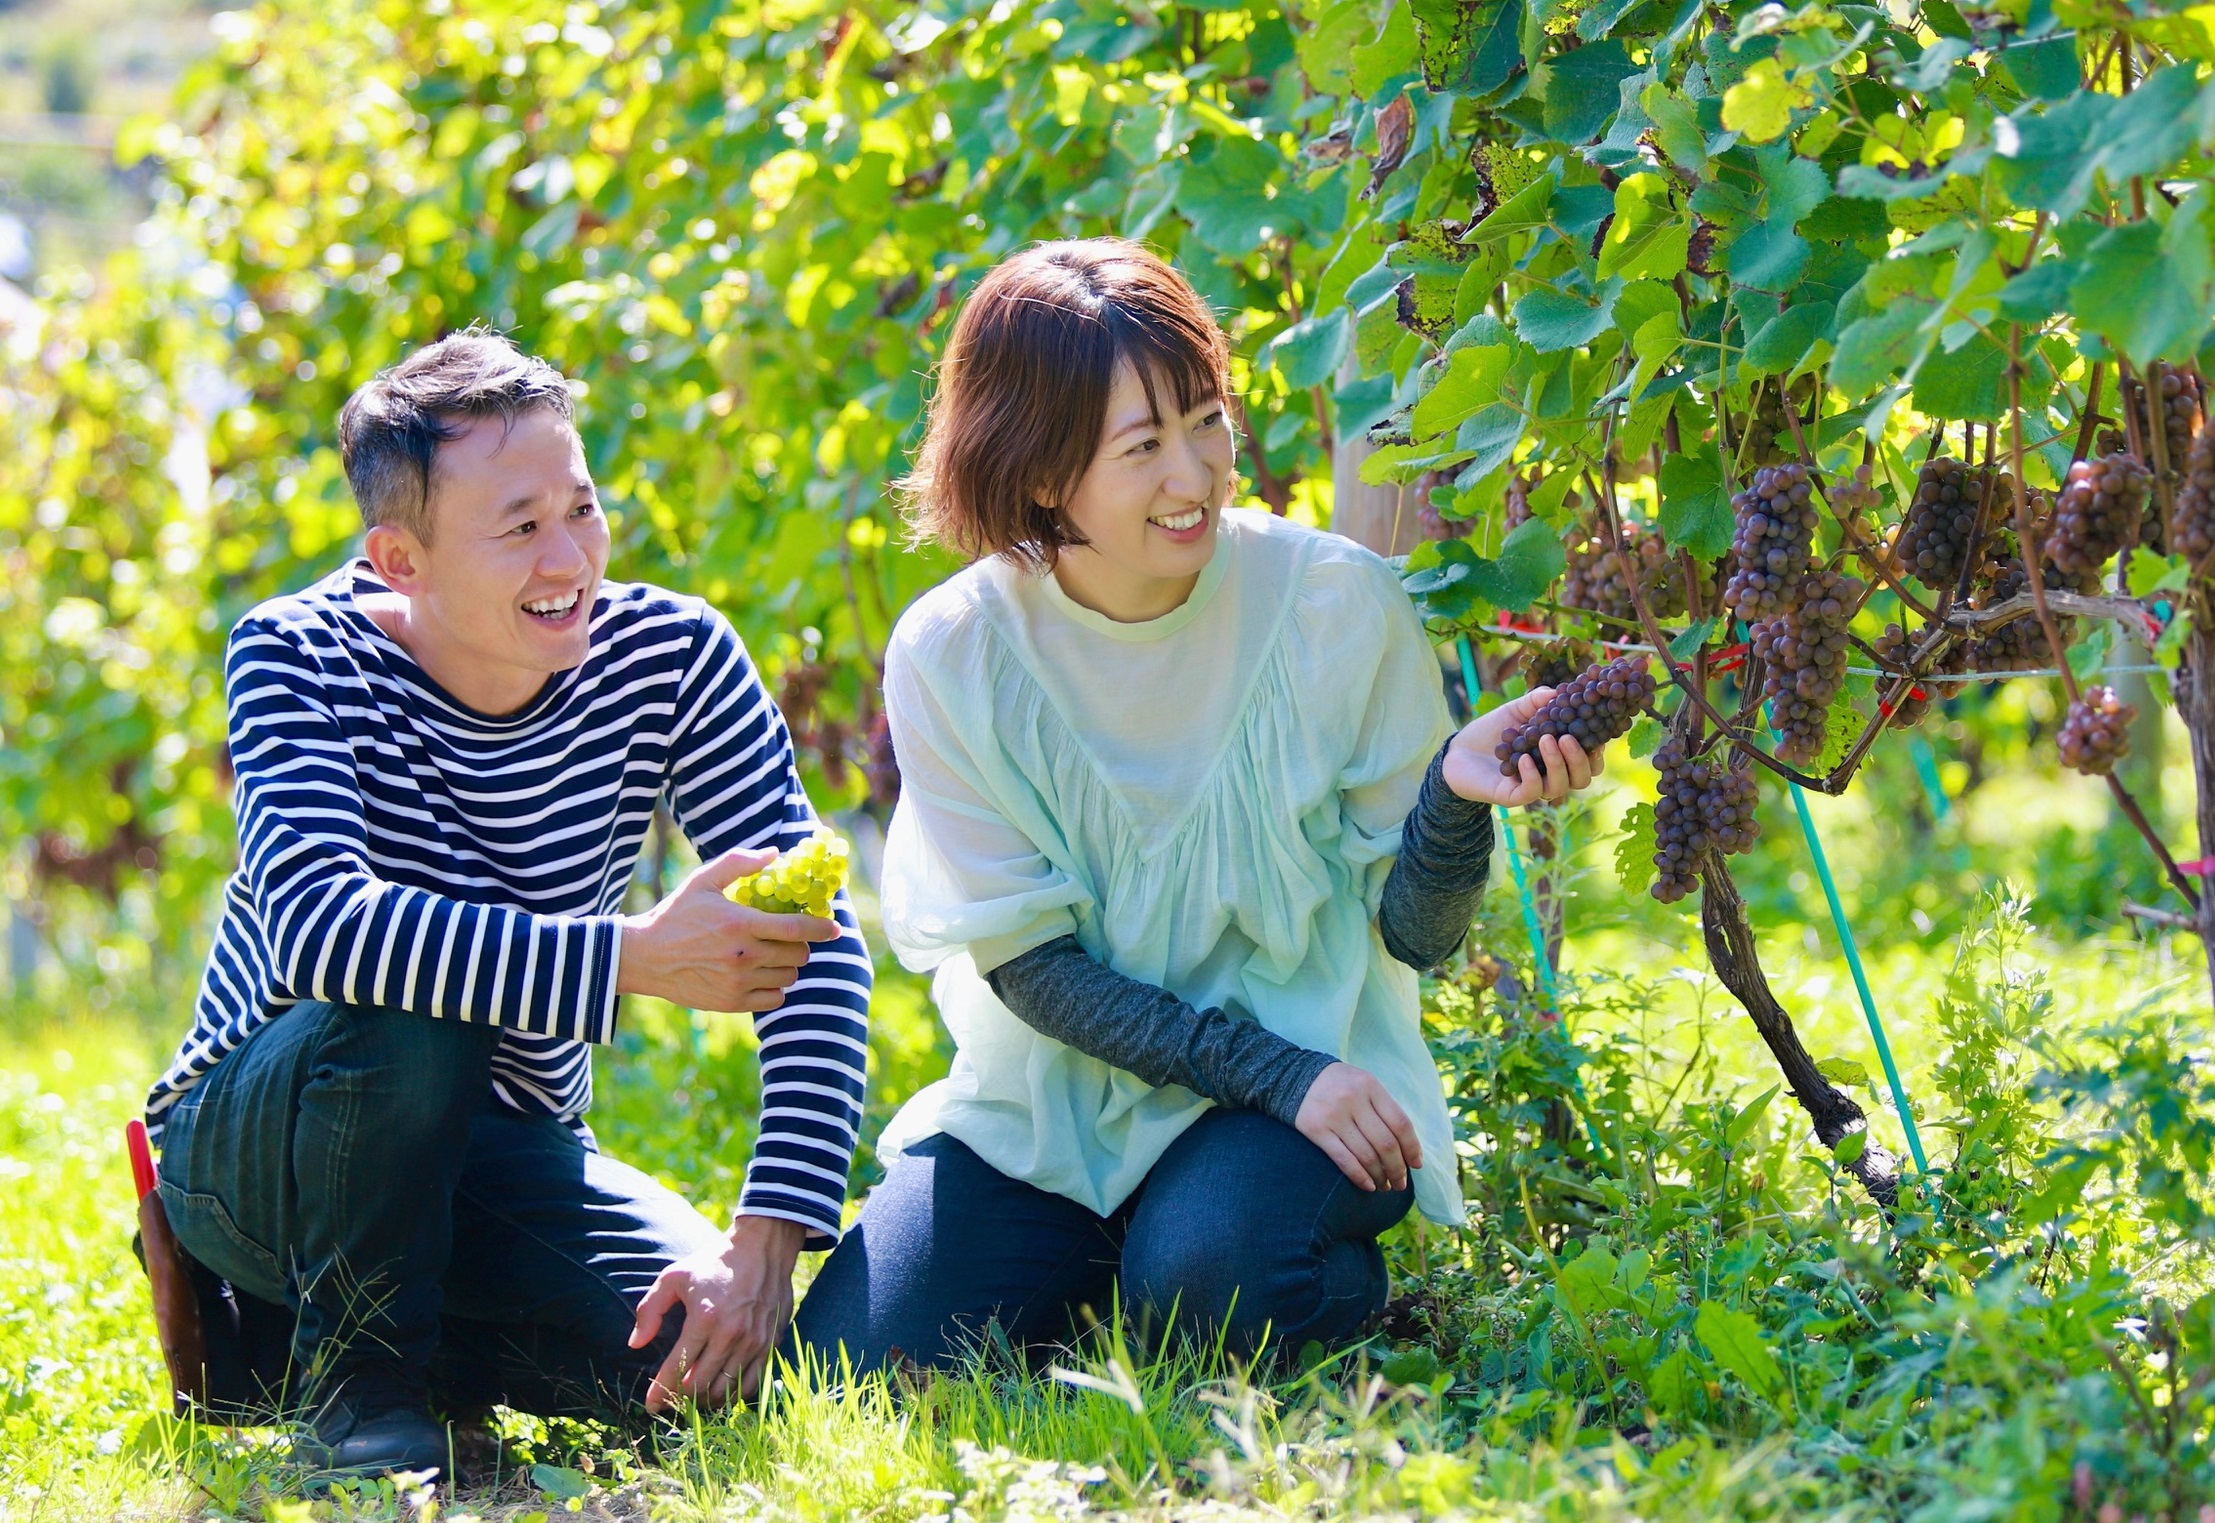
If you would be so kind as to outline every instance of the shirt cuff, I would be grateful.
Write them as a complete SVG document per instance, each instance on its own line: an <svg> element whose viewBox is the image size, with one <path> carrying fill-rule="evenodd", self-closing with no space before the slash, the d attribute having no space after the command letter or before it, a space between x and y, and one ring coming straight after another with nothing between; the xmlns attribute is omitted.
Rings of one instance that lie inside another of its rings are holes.
<svg viewBox="0 0 2215 1523"><path fill-rule="evenodd" d="M733 1224L740 1217L761 1217L794 1222L806 1229L801 1251L822 1251L836 1246L843 1234L843 1222L833 1219L827 1225L821 1210L793 1203L783 1190L764 1196L742 1191L740 1204L733 1213Z"/></svg>

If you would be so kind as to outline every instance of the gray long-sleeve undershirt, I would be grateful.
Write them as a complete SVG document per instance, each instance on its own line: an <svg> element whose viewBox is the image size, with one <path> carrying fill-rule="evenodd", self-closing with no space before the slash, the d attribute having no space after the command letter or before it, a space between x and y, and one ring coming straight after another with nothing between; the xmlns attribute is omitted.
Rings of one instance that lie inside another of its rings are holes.
<svg viewBox="0 0 2215 1523"><path fill-rule="evenodd" d="M1298 1045L1259 1025L1215 1008L1200 1010L1153 984L1114 972L1086 953L1073 936L1061 936L988 972L994 993L1031 1028L1155 1085L1178 1084L1226 1107L1257 1110L1291 1126L1311 1083L1336 1058ZM1461 799L1443 782L1443 749L1426 774L1418 801L1404 825L1401 851L1383 890L1377 924L1389 953L1411 966L1428 969L1448 957L1467 932L1487 881L1494 839L1490 807Z"/></svg>

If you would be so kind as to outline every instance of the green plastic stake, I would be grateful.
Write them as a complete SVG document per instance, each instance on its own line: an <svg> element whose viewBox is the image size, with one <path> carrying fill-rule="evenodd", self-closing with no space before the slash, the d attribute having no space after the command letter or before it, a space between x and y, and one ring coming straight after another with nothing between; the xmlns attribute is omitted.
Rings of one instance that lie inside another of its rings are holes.
<svg viewBox="0 0 2215 1523"><path fill-rule="evenodd" d="M1918 733L1912 736L1909 750L1933 813L1934 822L1943 822L1950 814L1950 803L1937 770L1933 751L1922 735Z"/></svg>
<svg viewBox="0 0 2215 1523"><path fill-rule="evenodd" d="M1529 886L1516 835L1505 807L1495 807L1496 822L1507 846L1512 872L1519 896L1521 912L1534 955L1535 968L1542 993L1549 1007L1559 1011L1559 1000L1541 923ZM1462 635L1455 640L1463 677L1469 712L1474 718L1477 696L1482 691L1468 636Z"/></svg>
<svg viewBox="0 0 2215 1523"><path fill-rule="evenodd" d="M1559 1016L1560 1002L1554 972L1548 955L1545 938L1507 808L1495 806L1496 824L1506 843L1522 916L1533 952L1535 970L1546 1005ZM1477 696L1482 690L1469 640L1465 634L1456 637L1456 649L1465 686L1468 713L1474 718ZM1571 1084L1577 1098L1587 1137L1595 1153L1612 1164L1613 1152L1603 1142L1590 1116L1592 1107L1579 1074L1572 1069Z"/></svg>
<svg viewBox="0 0 2215 1523"><path fill-rule="evenodd" d="M1796 782L1790 785L1792 799L1848 965L1904 1131L1907 1146L1918 1171L1927 1174L1928 1165L1911 1106L1891 1050L1839 894L1802 788Z"/></svg>

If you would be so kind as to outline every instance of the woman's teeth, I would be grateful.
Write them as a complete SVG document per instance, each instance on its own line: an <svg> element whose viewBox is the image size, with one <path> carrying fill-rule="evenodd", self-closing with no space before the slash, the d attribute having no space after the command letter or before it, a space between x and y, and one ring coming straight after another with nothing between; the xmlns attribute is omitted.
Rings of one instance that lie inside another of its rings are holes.
<svg viewBox="0 0 2215 1523"><path fill-rule="evenodd" d="M527 601L523 606L526 612L545 617L558 617L566 615L576 606L580 593L574 589L562 597Z"/></svg>
<svg viewBox="0 0 2215 1523"><path fill-rule="evenodd" d="M1196 508L1186 513L1165 517L1151 517L1149 521L1172 532L1181 532L1196 527L1204 520L1205 508Z"/></svg>

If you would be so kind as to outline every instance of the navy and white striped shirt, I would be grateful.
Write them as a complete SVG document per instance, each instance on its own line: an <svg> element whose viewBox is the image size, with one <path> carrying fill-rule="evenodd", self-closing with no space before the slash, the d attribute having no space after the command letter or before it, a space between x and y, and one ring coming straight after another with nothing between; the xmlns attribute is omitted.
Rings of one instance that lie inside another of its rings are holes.
<svg viewBox="0 0 2215 1523"><path fill-rule="evenodd" d="M588 657L513 715L490 719L453 701L356 602L387 590L366 561L355 561L302 592L260 605L233 629L225 662L240 855L200 990L193 1028L147 1100L148 1128L250 1034L300 1001L327 1000L500 1026L493 1089L506 1108L583 1127L591 1096L590 1046L614 1035L620 907L660 800L705 860L735 848L794 847L816 827L785 725L727 620L704 602L643 585L603 583L592 612ZM763 1112L739 1210L793 1220L835 1239L862 1112L871 963L844 895L835 912L847 935L815 947L779 1009L757 1016Z"/></svg>

